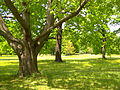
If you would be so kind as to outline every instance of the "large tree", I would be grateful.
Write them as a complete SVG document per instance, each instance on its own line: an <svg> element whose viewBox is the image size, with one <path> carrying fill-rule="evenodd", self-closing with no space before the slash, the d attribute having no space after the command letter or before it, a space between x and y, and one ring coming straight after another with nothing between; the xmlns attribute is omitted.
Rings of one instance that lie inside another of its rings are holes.
<svg viewBox="0 0 120 90"><path fill-rule="evenodd" d="M76 10L72 10L72 12L66 14L63 18L58 21L55 21L55 18L54 18L56 14L52 13L52 7L54 10L53 6L55 7L52 3L56 1L54 0L42 0L44 1L38 0L39 1L23 0L18 1L12 0L3 0L3 2L0 2L1 3L1 7L5 8L5 5L8 9L7 8L6 12L10 12L10 14L16 18L14 21L19 23L18 28L20 28L18 32L17 33L21 32L20 33L20 38L15 37L11 32L10 28L9 30L9 24L8 26L5 20L4 22L3 16L0 16L0 35L4 37L7 41L9 45L13 48L19 59L19 70L18 74L21 76L25 76L30 75L33 73L37 73L38 71L37 60L37 56L43 46L45 42L48 38L50 34L53 29L59 26L64 22L70 19L79 14L79 13L85 6L90 0L80 0L78 7ZM37 27L37 29L42 28L41 30L36 30L36 33L39 33L34 35L35 32L34 27ZM42 24L35 23L38 21L44 23ZM37 6L43 8L37 8ZM76 0L75 0L74 3L78 1ZM36 11L37 11L38 11L37 14L36 13ZM33 8L36 8L36 9L36 10L34 9ZM41 10L37 10L37 9L40 9ZM42 14L42 15L40 14L41 12ZM3 10L4 12L4 9Z"/></svg>

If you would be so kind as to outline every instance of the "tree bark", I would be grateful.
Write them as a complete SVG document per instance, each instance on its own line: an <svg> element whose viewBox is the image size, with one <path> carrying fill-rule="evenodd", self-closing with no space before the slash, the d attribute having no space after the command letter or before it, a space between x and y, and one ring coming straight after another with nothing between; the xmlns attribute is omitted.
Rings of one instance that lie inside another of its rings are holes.
<svg viewBox="0 0 120 90"><path fill-rule="evenodd" d="M62 40L62 24L58 27L58 31L56 37L56 43L55 56L55 61L58 62L62 62L61 53Z"/></svg>
<svg viewBox="0 0 120 90"><path fill-rule="evenodd" d="M105 55L105 45L103 45L102 50L102 58L105 59L106 58Z"/></svg>
<svg viewBox="0 0 120 90"><path fill-rule="evenodd" d="M38 73L37 58L38 53L36 53L36 50L34 46L33 41L31 35L32 37L31 33L30 22L30 13L28 9L27 9L23 11L22 16L23 19L28 27L28 28L26 31L25 28L22 28L23 38L22 42L23 44L21 52L17 52L19 59L19 74L18 72L19 76L24 76L31 75L33 73ZM22 2L23 6L26 6L27 5L26 2Z"/></svg>
<svg viewBox="0 0 120 90"><path fill-rule="evenodd" d="M26 76L30 75L34 73L38 73L38 69L37 60L37 54L36 56L35 51L32 51L30 50L25 47L24 46L24 50L22 50L21 54L19 51L18 54L17 53L19 60L19 70L18 75L23 77Z"/></svg>
<svg viewBox="0 0 120 90"><path fill-rule="evenodd" d="M105 58L106 50L106 32L103 28L101 33L102 35L102 58L105 59L106 57Z"/></svg>
<svg viewBox="0 0 120 90"><path fill-rule="evenodd" d="M27 43L23 41L19 41L22 43L15 42L10 40L7 40L10 46L13 48L19 59L19 66L18 75L22 77L26 76L31 75L34 73L38 73L39 71L38 72L37 58L38 52L36 52L36 48L37 49L34 45L33 43L29 44L30 45L26 44Z"/></svg>
<svg viewBox="0 0 120 90"><path fill-rule="evenodd" d="M105 55L106 52L105 45L106 47L105 42L106 41L105 38L103 38L103 42L102 51L102 58L105 59L106 58Z"/></svg>

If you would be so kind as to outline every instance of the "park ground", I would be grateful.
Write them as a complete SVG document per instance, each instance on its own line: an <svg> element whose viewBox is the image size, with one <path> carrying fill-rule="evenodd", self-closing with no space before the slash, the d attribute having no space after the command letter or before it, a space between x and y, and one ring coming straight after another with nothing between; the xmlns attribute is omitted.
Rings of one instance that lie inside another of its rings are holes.
<svg viewBox="0 0 120 90"><path fill-rule="evenodd" d="M18 68L18 60L17 56L0 56L0 90L120 90L120 55L115 55L107 56L107 59L101 59L101 55L81 54L83 55L78 55L64 56L62 57L64 62L62 63L60 63L54 62L54 56L46 55L42 55L38 57L38 63L40 74L33 74L32 76L28 77L20 78L22 77L17 77L16 72L17 74Z"/></svg>

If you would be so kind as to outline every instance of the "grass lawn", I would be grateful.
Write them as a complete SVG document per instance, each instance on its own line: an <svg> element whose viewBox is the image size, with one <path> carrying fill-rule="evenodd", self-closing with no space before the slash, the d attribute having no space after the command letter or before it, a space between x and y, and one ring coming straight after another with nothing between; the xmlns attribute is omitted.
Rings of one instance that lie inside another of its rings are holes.
<svg viewBox="0 0 120 90"><path fill-rule="evenodd" d="M0 59L0 90L120 90L120 55L112 55L111 57L107 57L105 60L101 59L101 55L97 55L83 54L83 55L63 56L64 63L58 63L54 62L54 56L40 56L38 57L39 71L42 73L40 74L35 74L30 77L20 78L17 77L16 74L18 70L18 60L16 56L1 56Z"/></svg>

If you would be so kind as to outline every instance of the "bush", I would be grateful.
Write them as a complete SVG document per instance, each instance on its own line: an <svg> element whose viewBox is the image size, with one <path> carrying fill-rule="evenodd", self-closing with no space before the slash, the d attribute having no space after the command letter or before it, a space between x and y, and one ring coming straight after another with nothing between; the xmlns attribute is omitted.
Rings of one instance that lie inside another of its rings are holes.
<svg viewBox="0 0 120 90"><path fill-rule="evenodd" d="M75 54L75 49L72 42L69 40L66 44L63 50L63 53L66 55L70 55Z"/></svg>

